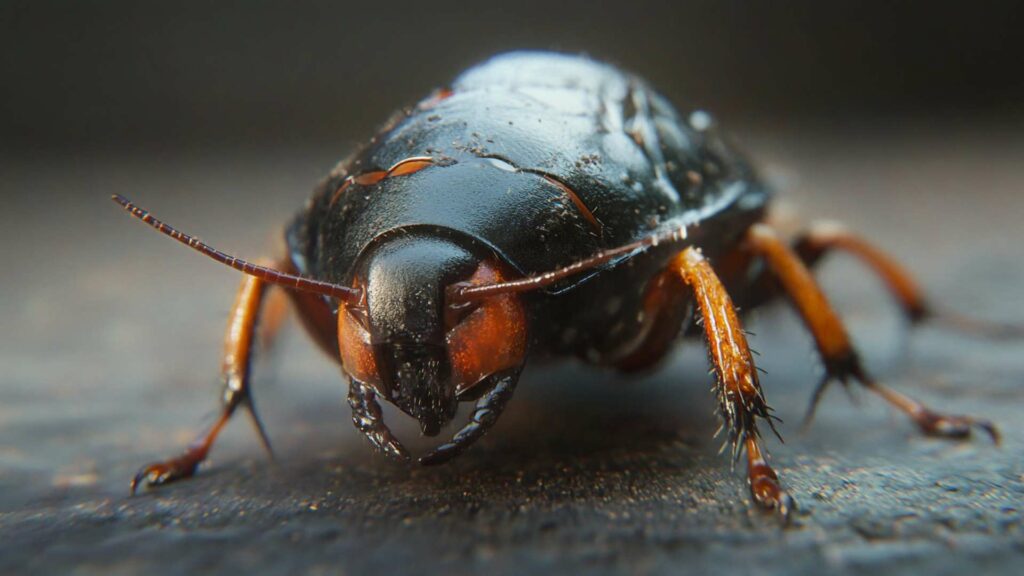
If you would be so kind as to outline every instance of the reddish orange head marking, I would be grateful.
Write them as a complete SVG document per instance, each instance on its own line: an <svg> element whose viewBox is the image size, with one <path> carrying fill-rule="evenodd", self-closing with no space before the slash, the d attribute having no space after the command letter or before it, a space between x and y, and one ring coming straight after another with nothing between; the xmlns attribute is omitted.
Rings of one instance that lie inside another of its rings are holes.
<svg viewBox="0 0 1024 576"><path fill-rule="evenodd" d="M506 293L482 300L478 306L456 323L452 322L446 338L453 379L457 394L463 393L491 374L519 365L524 361L527 342L527 323L525 309L518 294ZM483 261L466 285L473 286L498 283L507 280L506 275L495 262ZM467 307L462 303L459 308L452 307L452 312L456 315Z"/></svg>
<svg viewBox="0 0 1024 576"><path fill-rule="evenodd" d="M518 293L505 293L470 303L447 303L445 316L447 353L451 369L451 382L458 397L492 374L520 365L525 359L527 344L527 321L525 308ZM382 381L368 324L373 320L365 316L365 302L342 306L338 313L338 338L340 358L344 369L351 377L377 389L381 396L388 398L387 391L381 389ZM449 294L456 287L480 286L506 281L509 275L494 261L486 260L481 262L471 279L449 287ZM362 289L361 281L357 278L352 287Z"/></svg>
<svg viewBox="0 0 1024 576"><path fill-rule="evenodd" d="M365 315L365 302L361 302L354 305L342 305L338 311L338 342L341 361L345 371L353 378L375 388L380 392L381 378L374 353ZM356 278L352 287L362 290L362 285L360 279Z"/></svg>

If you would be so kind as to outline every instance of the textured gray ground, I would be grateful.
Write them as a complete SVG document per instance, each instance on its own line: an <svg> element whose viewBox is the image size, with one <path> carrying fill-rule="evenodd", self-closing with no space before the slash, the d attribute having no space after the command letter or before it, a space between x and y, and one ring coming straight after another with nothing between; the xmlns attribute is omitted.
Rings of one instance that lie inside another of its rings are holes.
<svg viewBox="0 0 1024 576"><path fill-rule="evenodd" d="M794 528L781 531L772 518L750 509L742 475L719 455L703 353L691 345L658 372L637 381L573 366L528 370L506 417L477 448L451 465L430 469L400 466L372 454L351 427L338 372L294 329L276 357L261 361L255 393L280 456L280 466L268 466L245 420L231 425L206 469L194 480L128 499L127 480L141 462L178 452L215 404L215 378L223 319L238 277L131 223L106 198L110 192L125 193L186 230L247 256L271 245L269 231L302 202L314 182L344 149L162 152L8 158L0 166L4 211L0 242L4 272L0 298L0 573L185 573L242 569L269 573L595 573L672 574L718 570L736 573L1012 573L1024 555L1024 428L1024 362L1020 343L975 341L928 327L909 334L876 284L846 259L828 263L821 275L876 372L893 386L951 410L989 416L1003 427L1006 442L998 449L983 439L960 444L921 438L875 399L860 394L858 406L833 389L809 433L797 426L817 374L809 340L785 307L770 308L751 320L769 399L784 419L785 445L770 441L774 461L802 508ZM751 152L804 215L843 218L906 261L938 299L983 317L1024 321L1022 244L1024 140L982 130L949 133L929 130L761 132L748 138Z"/></svg>

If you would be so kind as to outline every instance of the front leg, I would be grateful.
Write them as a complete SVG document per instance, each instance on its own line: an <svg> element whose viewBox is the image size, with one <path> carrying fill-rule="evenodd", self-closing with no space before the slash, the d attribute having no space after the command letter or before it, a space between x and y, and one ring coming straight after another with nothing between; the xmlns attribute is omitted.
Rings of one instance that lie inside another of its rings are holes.
<svg viewBox="0 0 1024 576"><path fill-rule="evenodd" d="M352 416L354 425L370 442L376 449L391 457L401 460L409 460L408 451L394 435L383 420L383 413L380 405L376 400L377 394L372 387L351 377L348 402L352 410Z"/></svg>
<svg viewBox="0 0 1024 576"><path fill-rule="evenodd" d="M434 465L446 462L459 455L480 438L496 423L512 396L519 378L521 366L488 377L490 387L480 398L467 424L456 433L450 441L439 446L418 460L422 465Z"/></svg>
<svg viewBox="0 0 1024 576"><path fill-rule="evenodd" d="M753 499L762 507L774 510L787 520L795 507L793 499L782 489L776 473L767 462L760 438L759 421L763 421L772 427L772 418L759 383L756 367L734 305L718 277L697 248L689 247L672 260L670 268L691 289L701 314L710 360L717 377L716 391L719 403L719 412L730 435L734 454L742 448L746 450L750 488Z"/></svg>
<svg viewBox="0 0 1024 576"><path fill-rule="evenodd" d="M245 406L248 410L258 433L267 451L271 451L268 437L257 415L250 392L251 360L261 313L270 285L256 277L246 276L240 287L228 321L221 372L222 391L222 405L218 419L210 429L202 434L179 456L143 466L133 478L130 485L131 494L135 493L139 485L154 486L193 476L199 465L205 460L217 437L239 406ZM263 334L268 340L272 338L272 334Z"/></svg>

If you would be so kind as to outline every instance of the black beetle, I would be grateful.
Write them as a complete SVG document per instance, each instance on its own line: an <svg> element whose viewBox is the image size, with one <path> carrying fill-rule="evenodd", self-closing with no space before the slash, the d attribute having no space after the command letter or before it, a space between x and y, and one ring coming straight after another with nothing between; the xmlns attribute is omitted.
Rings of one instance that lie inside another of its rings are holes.
<svg viewBox="0 0 1024 576"><path fill-rule="evenodd" d="M830 380L856 381L907 414L925 433L963 439L977 426L998 440L996 429L987 421L939 414L875 381L864 368L842 324L808 270L833 248L854 254L883 279L912 322L937 316L910 277L884 254L839 226L813 226L790 247L771 227L770 191L741 156L723 141L705 112L680 117L669 103L637 77L583 57L521 51L498 56L461 74L452 85L397 115L368 144L333 170L287 229L288 255L264 267L228 256L164 224L118 195L115 200L137 217L189 246L247 274L230 318L223 366L224 406L217 424L179 457L142 467L130 486L161 484L192 475L237 406L246 406L258 424L249 394L250 348L269 287L283 286L318 345L339 360L350 381L349 401L357 428L379 449L394 457L409 458L383 421L378 398L391 402L418 421L425 435L434 436L453 419L458 402L476 400L475 412L453 438L419 459L423 464L441 463L464 450L496 422L512 393L528 355L572 357L625 370L648 368L665 355L681 330L705 335L715 376L719 407L735 453L746 451L751 494L758 504L787 516L794 506L763 454L760 426L775 428L734 303L749 309L780 293L788 296L815 339L827 370L814 401Z"/></svg>

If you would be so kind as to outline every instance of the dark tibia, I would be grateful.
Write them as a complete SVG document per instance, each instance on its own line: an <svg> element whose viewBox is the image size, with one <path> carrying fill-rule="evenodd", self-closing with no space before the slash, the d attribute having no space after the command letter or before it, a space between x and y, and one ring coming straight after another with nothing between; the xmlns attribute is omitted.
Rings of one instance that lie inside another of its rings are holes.
<svg viewBox="0 0 1024 576"><path fill-rule="evenodd" d="M814 393L814 403L820 398L825 386L832 380L843 382L854 380L909 416L925 434L952 438L968 438L972 429L981 429L998 442L998 433L993 425L986 421L963 416L945 415L932 411L922 404L875 381L864 368L840 318L831 306L800 256L787 246L769 226L756 224L748 233L746 243L753 256L763 259L768 269L774 276L812 335L826 368L826 378ZM912 303L913 299L901 297L901 301ZM808 417L813 413L813 402Z"/></svg>
<svg viewBox="0 0 1024 576"><path fill-rule="evenodd" d="M482 437L494 424L498 420L514 391L519 378L520 367L488 377L494 382L478 401L474 411L468 423L454 435L450 441L436 448L418 460L422 465L434 465L443 463L457 456Z"/></svg>
<svg viewBox="0 0 1024 576"><path fill-rule="evenodd" d="M394 436L383 420L383 414L381 408L376 399L376 393L372 388L356 380L351 378L348 400L353 416L353 423L358 430L363 433L375 448L387 455L402 460L409 460L408 452L398 439Z"/></svg>

